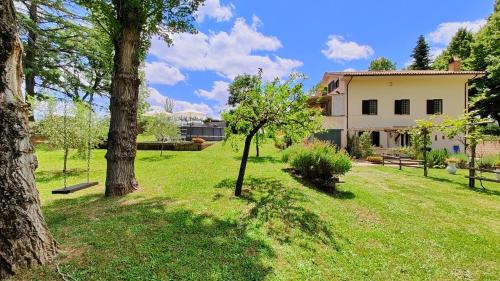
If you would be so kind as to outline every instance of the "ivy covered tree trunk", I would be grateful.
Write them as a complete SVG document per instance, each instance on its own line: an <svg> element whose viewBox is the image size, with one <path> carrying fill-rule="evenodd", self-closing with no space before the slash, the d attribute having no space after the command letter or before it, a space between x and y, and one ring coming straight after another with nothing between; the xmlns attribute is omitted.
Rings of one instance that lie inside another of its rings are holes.
<svg viewBox="0 0 500 281"><path fill-rule="evenodd" d="M110 106L111 118L108 136L108 146L106 155L107 163L106 186L105 196L120 196L132 192L139 187L135 177L134 164L136 153L137 121L137 106L140 81L138 71L140 63L140 53L141 25L139 17L141 12L131 6L133 1L113 0L117 15L118 26L113 39L115 51Z"/></svg>
<svg viewBox="0 0 500 281"><path fill-rule="evenodd" d="M13 2L9 0L0 0L0 279L4 279L24 268L45 264L55 257L57 250L56 243L48 230L41 212L39 196L35 186L34 171L37 165L33 146L30 140L28 121L28 107L23 98L21 89L22 85L22 46L17 33Z"/></svg>

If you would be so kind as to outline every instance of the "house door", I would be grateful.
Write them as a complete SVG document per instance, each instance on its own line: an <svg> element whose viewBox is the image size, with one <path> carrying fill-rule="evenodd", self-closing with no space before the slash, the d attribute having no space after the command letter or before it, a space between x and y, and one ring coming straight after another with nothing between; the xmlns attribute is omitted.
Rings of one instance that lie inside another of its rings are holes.
<svg viewBox="0 0 500 281"><path fill-rule="evenodd" d="M377 147L380 147L380 132L376 131L372 131L374 132L371 132L371 136L372 144L373 145Z"/></svg>
<svg viewBox="0 0 500 281"><path fill-rule="evenodd" d="M342 147L341 144L341 129L329 129L325 131L320 133L315 134L314 137L318 139L323 141L327 141L338 146L338 147Z"/></svg>

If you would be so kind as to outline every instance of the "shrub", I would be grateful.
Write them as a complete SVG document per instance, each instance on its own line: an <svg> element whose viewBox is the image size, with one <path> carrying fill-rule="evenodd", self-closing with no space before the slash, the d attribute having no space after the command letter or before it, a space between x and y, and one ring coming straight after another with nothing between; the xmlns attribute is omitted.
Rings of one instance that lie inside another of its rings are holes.
<svg viewBox="0 0 500 281"><path fill-rule="evenodd" d="M294 157L294 155L298 153L299 151L304 149L304 145L302 144L296 144L289 147L282 151L281 156L281 158L282 162L287 163L291 160L290 159Z"/></svg>
<svg viewBox="0 0 500 281"><path fill-rule="evenodd" d="M370 156L365 159L368 161L374 163L381 163L383 162L383 158L380 156Z"/></svg>
<svg viewBox="0 0 500 281"><path fill-rule="evenodd" d="M319 141L313 141L313 142L302 145L302 148L294 150L289 154L290 165L300 174L304 177L310 179L327 181L331 180L334 176L342 175L348 172L351 168L351 161L348 154L344 151L337 151L334 147L327 143Z"/></svg>
<svg viewBox="0 0 500 281"><path fill-rule="evenodd" d="M359 138L359 144L362 156L362 157L366 157L371 156L374 154L374 149L373 147L370 133L366 132L363 132Z"/></svg>
<svg viewBox="0 0 500 281"><path fill-rule="evenodd" d="M497 165L500 166L500 154L496 155L489 155L482 158L478 161L478 165L480 168L487 169L492 169L496 167Z"/></svg>
<svg viewBox="0 0 500 281"><path fill-rule="evenodd" d="M349 153L352 157L358 158L362 158L362 153L359 141L359 136L356 134L355 134L350 137L348 135L347 145L347 149Z"/></svg>
<svg viewBox="0 0 500 281"><path fill-rule="evenodd" d="M435 149L437 150L432 150L428 153L427 154L427 163L429 167L442 167L446 165L446 162L445 162L448 157L448 151L445 149Z"/></svg>
<svg viewBox="0 0 500 281"><path fill-rule="evenodd" d="M463 153L459 153L457 154L451 154L447 160L446 163L450 163L447 161L450 160L454 161L454 162L458 168L465 168L467 167L468 159L467 155Z"/></svg>
<svg viewBox="0 0 500 281"><path fill-rule="evenodd" d="M398 156L403 157L416 158L415 151L410 147L397 147L399 148L395 148L394 151Z"/></svg>
<svg viewBox="0 0 500 281"><path fill-rule="evenodd" d="M201 144L205 142L206 141L202 138L197 137L193 138L192 137L192 142L194 143Z"/></svg>

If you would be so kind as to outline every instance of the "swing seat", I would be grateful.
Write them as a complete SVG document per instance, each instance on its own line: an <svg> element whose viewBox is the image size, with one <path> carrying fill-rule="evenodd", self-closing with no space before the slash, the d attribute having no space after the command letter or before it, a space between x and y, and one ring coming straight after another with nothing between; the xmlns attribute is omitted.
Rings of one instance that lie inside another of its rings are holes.
<svg viewBox="0 0 500 281"><path fill-rule="evenodd" d="M58 189L52 191L52 194L67 194L71 193L84 189L97 185L98 185L98 182L89 182L87 183L82 183L70 186L64 188Z"/></svg>

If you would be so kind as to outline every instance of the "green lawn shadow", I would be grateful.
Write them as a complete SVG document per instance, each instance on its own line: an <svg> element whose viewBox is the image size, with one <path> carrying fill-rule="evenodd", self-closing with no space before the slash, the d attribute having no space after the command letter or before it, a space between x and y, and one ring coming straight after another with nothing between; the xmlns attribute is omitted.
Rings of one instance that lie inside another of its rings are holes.
<svg viewBox="0 0 500 281"><path fill-rule="evenodd" d="M84 252L75 257L66 257L59 261L69 274L78 279L118 279L147 280L158 279L181 280L206 280L210 279L231 280L263 280L271 272L271 268L264 264L263 260L274 256L272 249L264 242L248 235L247 230L233 221L218 218L211 215L194 213L190 210L178 209L173 210L169 205L172 201L168 198L141 199L130 201L123 198L105 198L100 195L89 195L71 199L59 199L44 208L45 216L49 227L61 245L65 248L77 247Z"/></svg>
<svg viewBox="0 0 500 281"><path fill-rule="evenodd" d="M175 157L175 156L171 154L168 154L160 155L159 154L157 155L142 157L141 157L136 160L140 161L153 162L165 160L171 159Z"/></svg>
<svg viewBox="0 0 500 281"><path fill-rule="evenodd" d="M62 170L50 170L48 171L36 171L35 175L36 181L40 183L44 183L54 181L62 180L64 176L64 174ZM78 176L82 175L87 171L84 169L76 168L74 169L70 169L66 172L66 176L69 177Z"/></svg>
<svg viewBox="0 0 500 281"><path fill-rule="evenodd" d="M277 158L278 157L266 156L258 156L260 157L254 156L249 156L248 158L248 162L253 163L281 163L282 161ZM235 156L234 159L240 161L242 160L242 156Z"/></svg>
<svg viewBox="0 0 500 281"><path fill-rule="evenodd" d="M333 246L336 250L340 249L335 239L341 238L333 232L333 227L323 220L314 212L304 207L303 203L307 201L305 195L296 189L286 187L278 180L270 178L258 177L250 177L244 181L243 192L240 198L253 205L248 214L240 220L249 225L255 225L266 228L270 236L283 243L290 243L292 240L305 238L309 240ZM232 179L224 179L213 187L217 188L234 189L236 182Z"/></svg>
<svg viewBox="0 0 500 281"><path fill-rule="evenodd" d="M476 179L476 188L472 188L468 186L468 184L452 180L445 178L441 178L429 175L427 178L437 181L442 182L448 183L460 186L464 189L483 194L490 195L500 196L500 192L496 190L486 189L488 188L482 188L479 180ZM488 182L484 181L483 185ZM461 175L456 175L459 176Z"/></svg>

